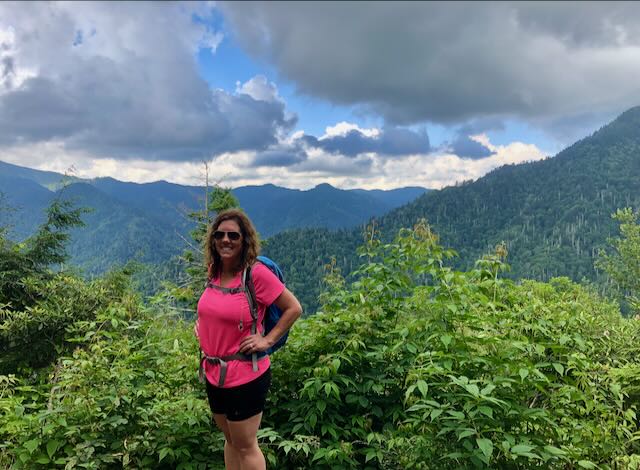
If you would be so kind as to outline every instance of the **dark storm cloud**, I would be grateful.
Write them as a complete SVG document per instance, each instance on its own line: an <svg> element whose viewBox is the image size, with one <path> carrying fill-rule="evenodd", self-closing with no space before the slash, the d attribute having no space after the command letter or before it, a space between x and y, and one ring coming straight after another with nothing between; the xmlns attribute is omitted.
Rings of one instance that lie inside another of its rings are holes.
<svg viewBox="0 0 640 470"><path fill-rule="evenodd" d="M450 144L450 151L454 154L461 158L472 159L479 159L489 157L495 153L480 143L472 139L466 135L458 135L456 139Z"/></svg>
<svg viewBox="0 0 640 470"><path fill-rule="evenodd" d="M312 136L304 136L303 139L307 145L322 149L328 152L353 157L365 153L371 152L386 156L396 156L423 153L428 153L431 149L427 132L417 132L407 129L384 127L378 136L370 137L356 129L350 131L345 135L332 136L322 139L318 139Z"/></svg>
<svg viewBox="0 0 640 470"><path fill-rule="evenodd" d="M5 87L9 89L13 87L12 78L15 74L14 67L14 60L12 56L7 56L2 58L0 66L0 77L4 83Z"/></svg>
<svg viewBox="0 0 640 470"><path fill-rule="evenodd" d="M307 159L307 155L303 150L289 149L279 149L275 150L268 150L257 154L252 161L250 165L252 167L289 167L301 163Z"/></svg>
<svg viewBox="0 0 640 470"><path fill-rule="evenodd" d="M302 92L339 104L352 105L381 114L391 123L402 124L431 121L448 125L479 117L519 118L544 124L563 116L619 111L640 101L640 89L637 85L640 66L640 3L636 2L367 2L230 2L222 4L223 11L246 50L256 57L270 62Z"/></svg>
<svg viewBox="0 0 640 470"><path fill-rule="evenodd" d="M355 159L340 157L308 159L295 166L290 167L289 170L294 173L314 173L325 176L344 176L363 177L371 174L374 167L374 159L362 156Z"/></svg>
<svg viewBox="0 0 640 470"><path fill-rule="evenodd" d="M15 33L11 43L7 42L3 49L13 53L10 62L2 61L3 78L21 67L38 72L0 95L0 144L11 145L61 140L67 148L84 150L95 155L122 159L139 158L154 160L201 160L217 154L242 150L262 151L277 143L277 135L288 132L296 124L296 118L286 115L284 103L278 100L262 101L245 94L232 94L219 90L211 90L198 73L194 52L213 33L200 23L192 23L192 14L207 14L207 5L164 3L124 3L115 8L108 3L0 5L0 31L11 27ZM145 18L131 22L129 18Z"/></svg>

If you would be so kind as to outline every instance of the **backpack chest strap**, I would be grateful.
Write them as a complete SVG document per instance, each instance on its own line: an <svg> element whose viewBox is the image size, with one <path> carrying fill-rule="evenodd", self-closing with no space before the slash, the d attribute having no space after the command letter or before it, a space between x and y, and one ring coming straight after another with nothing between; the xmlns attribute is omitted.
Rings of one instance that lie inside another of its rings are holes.
<svg viewBox="0 0 640 470"><path fill-rule="evenodd" d="M226 294L233 294L244 293L246 289L242 286L232 288L222 287L212 283L214 282L208 282L206 287L209 287L217 290L222 292Z"/></svg>

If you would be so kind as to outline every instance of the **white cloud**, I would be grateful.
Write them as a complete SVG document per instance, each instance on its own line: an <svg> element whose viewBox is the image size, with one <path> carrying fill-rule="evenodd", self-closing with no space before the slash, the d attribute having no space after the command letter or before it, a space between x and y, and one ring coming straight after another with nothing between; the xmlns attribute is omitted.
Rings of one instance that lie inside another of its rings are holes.
<svg viewBox="0 0 640 470"><path fill-rule="evenodd" d="M269 102L283 102L278 93L277 87L273 82L269 82L265 76L261 75L257 75L244 83L236 82L236 93L245 94L251 97L255 100Z"/></svg>
<svg viewBox="0 0 640 470"><path fill-rule="evenodd" d="M319 138L324 139L331 137L340 136L345 136L351 131L355 130L367 137L378 137L380 134L380 130L376 128L361 128L356 124L343 121L338 123L333 126L326 127L324 135Z"/></svg>
<svg viewBox="0 0 640 470"><path fill-rule="evenodd" d="M290 188L309 189L325 181L340 188L389 189L407 186L418 186L437 189L463 181L478 179L493 169L506 164L515 164L544 159L547 155L535 145L518 142L502 145L493 145L485 133L473 137L495 153L490 157L479 159L464 159L452 154L412 155L389 160L372 153L360 155L354 158L329 153L317 148L308 149L306 160L298 164L274 169L267 167L251 167L256 153L251 151L228 152L208 161L210 170L210 180L232 187L270 183ZM65 149L63 141L33 144L6 149L0 156L1 160L20 165L64 173L73 167L75 176L86 178L109 176L125 181L144 182L163 180L186 185L204 185L203 162L167 162L136 159L124 161L113 159L98 159L83 151Z"/></svg>

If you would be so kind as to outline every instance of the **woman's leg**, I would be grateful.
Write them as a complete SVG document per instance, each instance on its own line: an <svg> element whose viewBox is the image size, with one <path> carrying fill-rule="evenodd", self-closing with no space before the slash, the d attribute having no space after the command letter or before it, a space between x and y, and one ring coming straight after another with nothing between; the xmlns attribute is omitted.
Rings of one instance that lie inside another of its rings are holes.
<svg viewBox="0 0 640 470"><path fill-rule="evenodd" d="M227 419L224 414L213 414L213 418L217 426L223 433L225 437L224 454L225 470L241 470L239 458L233 446L230 433Z"/></svg>
<svg viewBox="0 0 640 470"><path fill-rule="evenodd" d="M264 456L258 445L257 436L257 432L261 423L262 413L260 413L241 421L226 421L231 440L230 442L235 452L233 455L239 457L239 470L266 470L266 464Z"/></svg>

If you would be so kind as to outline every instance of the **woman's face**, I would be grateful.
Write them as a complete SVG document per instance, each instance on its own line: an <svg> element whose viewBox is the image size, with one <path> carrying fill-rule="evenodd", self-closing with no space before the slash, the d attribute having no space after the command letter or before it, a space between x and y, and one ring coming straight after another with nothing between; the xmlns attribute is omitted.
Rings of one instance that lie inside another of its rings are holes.
<svg viewBox="0 0 640 470"><path fill-rule="evenodd" d="M243 238L239 224L234 220L226 220L221 222L214 234L214 245L217 252L220 256L223 265L232 266L238 263L242 252L243 242Z"/></svg>

